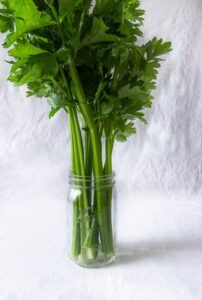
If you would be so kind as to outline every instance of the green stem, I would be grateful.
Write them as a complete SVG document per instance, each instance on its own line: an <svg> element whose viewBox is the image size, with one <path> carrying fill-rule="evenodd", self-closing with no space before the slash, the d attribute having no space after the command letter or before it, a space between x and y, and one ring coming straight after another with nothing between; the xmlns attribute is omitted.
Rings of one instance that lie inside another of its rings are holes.
<svg viewBox="0 0 202 300"><path fill-rule="evenodd" d="M112 138L107 136L106 139L106 156L105 173L107 175L111 175L113 171L112 168L112 159L113 143Z"/></svg>
<svg viewBox="0 0 202 300"><path fill-rule="evenodd" d="M92 171L93 167L92 158L93 155L92 150L91 140L89 130L86 130L85 133L85 168L86 176L88 177L88 181L91 181L92 175ZM87 192L88 200L88 204L90 208L91 206L92 192L90 187L88 187ZM91 207L90 213L92 214L92 209Z"/></svg>
<svg viewBox="0 0 202 300"><path fill-rule="evenodd" d="M92 142L92 146L93 152L95 176L103 176L102 164L101 143L99 140L99 138L91 112L88 106L82 86L75 66L73 61L70 56L69 62L70 72L74 83L76 87L77 98L78 98L80 104L80 108L86 122L90 130L90 134ZM80 140L80 136L77 125L76 123L76 128L74 128L76 120L74 113L73 115L70 108L70 112L72 119L72 133L73 131L77 141L73 144L75 145L74 149L78 148L77 149L75 156L79 155L81 165L81 169L77 172L81 171L83 176L83 170L84 170L81 158L82 156L81 145ZM101 238L102 242L105 246L104 247L105 252L107 255L107 236L103 229L104 229L103 225L104 225L102 214L102 196L100 192L98 192L97 200L98 204L99 216L100 214L99 222ZM49 5L52 11L53 15L56 20L62 42L65 45L65 40L58 15L53 4L49 3ZM63 80L67 88L68 97L70 93L63 69L60 68ZM81 238L82 236L83 226L81 226ZM81 198L79 202L81 204ZM86 204L86 198L84 202Z"/></svg>
<svg viewBox="0 0 202 300"><path fill-rule="evenodd" d="M80 215L79 208L79 196L78 198L74 200L73 207L73 223L72 242L72 256L76 261L81 251L81 247L80 230L79 219ZM72 166L72 170L73 174L78 174L78 169L77 154L77 150L75 146L74 138L73 134L72 121L70 116L69 118L70 130L71 140L71 144Z"/></svg>
<svg viewBox="0 0 202 300"><path fill-rule="evenodd" d="M113 186L110 186L107 191L107 220L108 230L110 238L110 246L112 250L113 248L113 239L112 220L112 198ZM112 175L113 170L112 167L112 161L113 143L113 139L111 134L108 134L110 135L106 137L106 157L105 170L105 174L108 175Z"/></svg>
<svg viewBox="0 0 202 300"><path fill-rule="evenodd" d="M93 153L92 152L92 146L91 142L90 133L91 132L87 131L85 133L85 164L86 172L86 176L92 176L93 161L92 160Z"/></svg>
<svg viewBox="0 0 202 300"><path fill-rule="evenodd" d="M69 64L70 72L75 88L76 95L79 102L80 109L89 128L90 132L91 139L93 152L93 158L94 174L96 178L98 178L103 175L102 159L101 140L93 118L93 116L89 106L79 77L76 67L72 58L69 58ZM96 186L97 213L100 231L100 235L102 244L103 251L105 255L111 254L111 250L109 247L109 237L107 229L106 220L106 203L103 198L102 187Z"/></svg>
<svg viewBox="0 0 202 300"><path fill-rule="evenodd" d="M87 259L92 257L91 252L86 249L85 245L85 241L89 234L90 227L89 216L89 207L87 195L86 184L84 180L82 183L82 187L81 196L80 194L78 198L80 213L80 232L81 254L81 260L85 261ZM74 175L78 175L84 177L85 177L85 170L84 159L83 146L80 128L76 110L74 107L69 107L69 116L71 124L71 128L73 139L73 149L75 153L75 158L76 174ZM76 239L72 242L77 243ZM73 226L77 226L74 223Z"/></svg>
<svg viewBox="0 0 202 300"><path fill-rule="evenodd" d="M118 78L119 74L119 69L116 65L115 67L114 71L114 75L111 88L113 92L114 91L115 91L117 87Z"/></svg>
<svg viewBox="0 0 202 300"><path fill-rule="evenodd" d="M62 27L60 22L58 14L55 8L54 4L50 3L49 1L45 0L47 3L47 4L50 8L52 12L54 18L55 18L59 32L63 46L65 43L65 38L62 31Z"/></svg>

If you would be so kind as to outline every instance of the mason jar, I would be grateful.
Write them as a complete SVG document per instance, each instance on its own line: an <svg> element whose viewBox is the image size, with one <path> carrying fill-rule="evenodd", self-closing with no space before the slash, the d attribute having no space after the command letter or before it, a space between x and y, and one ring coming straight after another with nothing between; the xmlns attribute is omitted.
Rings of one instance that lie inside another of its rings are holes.
<svg viewBox="0 0 202 300"><path fill-rule="evenodd" d="M101 267L106 266L114 261L116 252L116 201L115 174L107 175L99 177L80 176L69 173L68 209L68 248L69 256L74 263L84 267Z"/></svg>

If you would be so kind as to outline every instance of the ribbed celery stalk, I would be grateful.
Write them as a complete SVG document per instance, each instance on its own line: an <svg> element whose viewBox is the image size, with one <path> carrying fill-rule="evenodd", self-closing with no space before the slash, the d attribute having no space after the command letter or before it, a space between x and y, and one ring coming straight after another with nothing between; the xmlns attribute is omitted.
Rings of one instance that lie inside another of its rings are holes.
<svg viewBox="0 0 202 300"><path fill-rule="evenodd" d="M78 197L74 200L73 207L73 218L72 223L73 221L72 244L72 255L75 260L77 260L79 255L80 255L81 249L80 225L78 219L79 221L80 216L79 199L79 197ZM69 117L69 122L71 138L71 145L72 165L72 171L74 174L78 174L77 150L77 146L75 144L74 136L73 131L71 114Z"/></svg>
<svg viewBox="0 0 202 300"><path fill-rule="evenodd" d="M110 186L107 190L107 200L106 198L107 204L107 221L109 236L109 241L112 252L114 249L113 241L112 226L112 218L111 220L112 214L112 204L111 206L112 198L112 188L113 188L110 184ZM106 149L105 151L106 155L105 170L105 174L107 175L111 175L113 171L112 166L112 160L113 144L113 140L111 136L111 134L109 134L106 138L106 143L105 145Z"/></svg>
<svg viewBox="0 0 202 300"><path fill-rule="evenodd" d="M82 194L78 197L79 209L80 231L80 238L81 260L84 261L88 259L92 258L92 250L85 247L85 241L88 237L90 228L89 215L89 205L87 196L87 192L85 182L82 182ZM69 115L71 126L71 134L72 136L75 154L75 161L76 171L75 175L78 175L84 177L85 175L85 170L84 155L82 137L76 110L75 107L69 107ZM72 226L77 226L78 219L74 221L74 225ZM73 243L78 243L75 239ZM72 246L74 250L77 246ZM74 215L78 215L75 213L74 211ZM73 254L75 257L74 253Z"/></svg>

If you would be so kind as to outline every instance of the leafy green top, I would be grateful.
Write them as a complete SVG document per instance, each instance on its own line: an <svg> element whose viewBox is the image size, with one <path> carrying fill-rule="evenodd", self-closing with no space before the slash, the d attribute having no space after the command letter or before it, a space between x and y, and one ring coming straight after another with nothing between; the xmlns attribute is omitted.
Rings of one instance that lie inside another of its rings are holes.
<svg viewBox="0 0 202 300"><path fill-rule="evenodd" d="M109 129L117 140L124 141L135 132L133 120L137 118L145 122L143 109L152 105L152 97L151 92L154 88L161 59L159 57L171 50L171 43L155 38L142 46L137 43L138 37L143 35L140 27L143 22L144 11L139 9L140 1L136 0L97 0L94 5L88 0L0 0L1 7L0 12L0 31L6 34L4 47L10 48L9 53L13 59L10 63L11 67L9 79L17 85L27 85L29 96L35 95L39 97L46 97L52 108L50 114L50 118L61 108L67 108L72 105L77 105L77 99L69 68L69 58L73 58L90 107L93 112L94 119L98 124L102 124L106 134Z"/></svg>

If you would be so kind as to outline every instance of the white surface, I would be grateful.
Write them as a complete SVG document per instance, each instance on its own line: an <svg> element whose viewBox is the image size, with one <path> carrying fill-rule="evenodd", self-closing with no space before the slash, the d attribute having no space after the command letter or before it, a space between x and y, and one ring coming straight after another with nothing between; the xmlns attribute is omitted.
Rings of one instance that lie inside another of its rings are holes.
<svg viewBox="0 0 202 300"><path fill-rule="evenodd" d="M30 188L26 187L23 191L17 193L21 200L16 201L16 196L8 205L8 201L1 202L1 211L0 226L1 230L0 245L0 300L114 300L118 299L137 300L201 300L202 290L202 239L201 235L202 225L202 206L198 198L194 198L190 202L175 196L168 199L155 195L136 195L136 199L128 199L119 204L119 256L115 264L105 269L82 269L69 263L67 256L66 233L66 204L63 193L52 194L52 190L43 190L37 198L35 191L31 195Z"/></svg>
<svg viewBox="0 0 202 300"><path fill-rule="evenodd" d="M106 269L98 270L89 270L81 269L70 264L67 259L66 229L66 213L67 170L69 166L69 155L67 121L65 115L61 112L52 121L48 120L48 106L44 101L26 99L24 89L17 89L5 81L5 77L8 72L8 67L3 61L6 57L5 50L0 50L0 232L0 300L120 300L202 300L202 167L202 96L201 92L202 64L200 57L202 50L202 0L189 1L185 0L143 0L143 6L147 12L144 32L146 39L156 35L172 41L174 49L164 64L159 77L158 88L155 92L156 101L153 110L147 112L149 127L137 124L138 134L127 143L116 147L114 163L119 185L119 256L116 264Z"/></svg>

